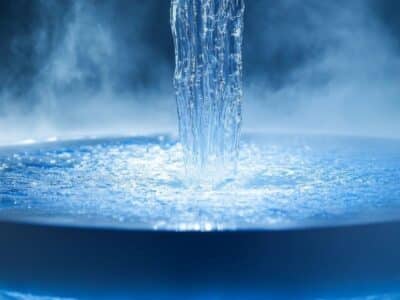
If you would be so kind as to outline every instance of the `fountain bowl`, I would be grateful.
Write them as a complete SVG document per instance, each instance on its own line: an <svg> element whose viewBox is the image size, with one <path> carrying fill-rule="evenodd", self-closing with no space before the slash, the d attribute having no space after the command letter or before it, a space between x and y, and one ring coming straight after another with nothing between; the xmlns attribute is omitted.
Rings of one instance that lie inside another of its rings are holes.
<svg viewBox="0 0 400 300"><path fill-rule="evenodd" d="M205 187L186 181L180 145L169 136L77 140L2 147L0 151L0 289L62 297L108 299L112 298L161 299L182 298L253 299L300 297L360 296L398 291L400 263L400 220L398 216L400 199L400 141L393 139L327 136L267 135L244 136L236 176Z"/></svg>

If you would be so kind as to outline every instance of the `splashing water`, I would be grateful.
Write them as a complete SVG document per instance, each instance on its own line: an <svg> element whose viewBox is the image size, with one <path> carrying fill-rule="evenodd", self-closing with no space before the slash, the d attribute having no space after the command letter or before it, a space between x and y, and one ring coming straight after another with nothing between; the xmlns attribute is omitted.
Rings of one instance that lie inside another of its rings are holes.
<svg viewBox="0 0 400 300"><path fill-rule="evenodd" d="M174 41L176 66L174 80L179 121L180 139L184 149L185 164L189 175L194 175L200 171L200 177L206 173L208 178L217 174L225 176L233 174L236 166L241 119L242 77L242 56L241 52L243 24L244 0L172 0L171 13L171 22Z"/></svg>
<svg viewBox="0 0 400 300"><path fill-rule="evenodd" d="M27 220L41 223L92 226L102 226L164 230L195 231L277 228L315 226L330 224L371 222L397 218L400 214L400 140L304 136L244 136L238 160L236 179L208 189L194 185L186 185L182 147L172 139L163 136L138 138L70 141L0 148L0 219Z"/></svg>

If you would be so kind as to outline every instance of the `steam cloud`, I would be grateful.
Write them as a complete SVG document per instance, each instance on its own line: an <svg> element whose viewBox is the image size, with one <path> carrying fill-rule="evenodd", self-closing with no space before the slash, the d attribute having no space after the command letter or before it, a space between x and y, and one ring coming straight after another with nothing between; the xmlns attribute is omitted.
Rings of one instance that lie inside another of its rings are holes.
<svg viewBox="0 0 400 300"><path fill-rule="evenodd" d="M172 79L172 67L151 49L141 36L147 15L152 5L129 5L129 2L104 2L90 1L41 1L36 3L39 7L41 21L32 32L32 43L28 48L33 48L36 67L30 86L14 86L2 91L0 126L3 129L0 138L4 142L30 138L43 139L50 136L73 137L85 135L138 134L173 131L175 112L173 93L170 83ZM130 20L128 29L118 22L118 12L135 19ZM13 43L26 44L20 37L15 37Z"/></svg>
<svg viewBox="0 0 400 300"><path fill-rule="evenodd" d="M257 55L272 68L281 68L284 72L274 72L285 78L274 78L274 73L265 68L265 76L254 75L248 82L247 99L253 99L248 105L245 114L250 115L248 126L256 129L261 127L265 129L306 131L385 136L400 136L400 58L395 41L376 13L376 2L356 0L350 1L304 1L284 0L274 2L274 7L267 8L271 3L266 4L260 1L253 8L258 14L256 18L264 22L259 25L264 31L252 46L265 52ZM256 29L253 23L251 28L246 30L248 36ZM268 18L261 18L265 11L269 12Z"/></svg>
<svg viewBox="0 0 400 300"><path fill-rule="evenodd" d="M0 144L31 138L42 139L53 136L68 137L103 134L145 134L159 132L176 132L175 102L172 88L173 52L169 21L169 1L147 0L87 1L30 1L18 0L17 15L28 9L32 13L24 17L28 27L16 30L12 37L2 36L5 45L0 72ZM383 5L375 1L330 1L308 0L255 1L248 0L246 9L244 51L245 75L244 130L320 132L400 137L400 55L395 33L379 13Z"/></svg>

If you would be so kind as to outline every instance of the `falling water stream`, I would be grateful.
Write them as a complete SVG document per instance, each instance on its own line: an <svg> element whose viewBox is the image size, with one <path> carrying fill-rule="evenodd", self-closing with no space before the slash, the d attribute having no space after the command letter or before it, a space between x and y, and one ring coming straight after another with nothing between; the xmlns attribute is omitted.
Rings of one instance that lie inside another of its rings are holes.
<svg viewBox="0 0 400 300"><path fill-rule="evenodd" d="M171 11L171 19L172 31L174 39L176 67L174 81L179 121L179 130L188 175L195 175L198 179L232 175L236 166L241 120L242 78L242 44L244 0L172 0Z"/></svg>

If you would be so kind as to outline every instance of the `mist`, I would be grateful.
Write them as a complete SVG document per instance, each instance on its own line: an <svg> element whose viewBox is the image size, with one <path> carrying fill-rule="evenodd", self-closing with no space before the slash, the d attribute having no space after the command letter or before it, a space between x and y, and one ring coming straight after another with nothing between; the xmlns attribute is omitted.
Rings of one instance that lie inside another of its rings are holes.
<svg viewBox="0 0 400 300"><path fill-rule="evenodd" d="M326 132L336 134L387 136L398 136L400 132L400 70L399 49L396 40L400 36L393 36L379 14L379 9L389 8L394 5L388 1L379 2L369 1L305 1L284 0L271 3L259 1L252 7L260 24L251 23L246 33L249 39L253 39L252 32L259 26L264 32L253 37L257 40L250 42L256 55L252 56L252 64L256 64L261 71L250 75L246 80L247 89L244 114L249 116L247 126L257 130L299 131ZM261 17L267 10L268 15L265 19Z"/></svg>
<svg viewBox="0 0 400 300"><path fill-rule="evenodd" d="M2 10L0 88L0 143L12 143L24 140L40 140L98 135L140 135L156 133L177 133L176 110L172 80L174 65L173 48L169 22L169 1L132 1L128 0L106 1L83 0L77 1L34 1L19 0L2 4ZM243 48L244 70L243 131L303 132L400 137L400 29L395 12L396 1L351 1L285 0L277 1L247 0L246 5L244 42Z"/></svg>
<svg viewBox="0 0 400 300"><path fill-rule="evenodd" d="M94 1L36 1L36 21L31 32L28 36L17 36L12 39L13 45L22 45L22 49L16 49L12 46L12 52L32 52L30 61L35 67L31 73L25 72L18 77L19 70L15 71L14 80L2 88L0 125L3 130L0 136L0 141L11 141L53 138L70 138L95 135L137 135L158 132L174 132L175 112L172 85L171 87L173 65L169 62L145 41L151 38L143 34L152 24L145 23L153 5L132 4L127 1L110 1L106 2ZM14 63L22 68L19 60Z"/></svg>

